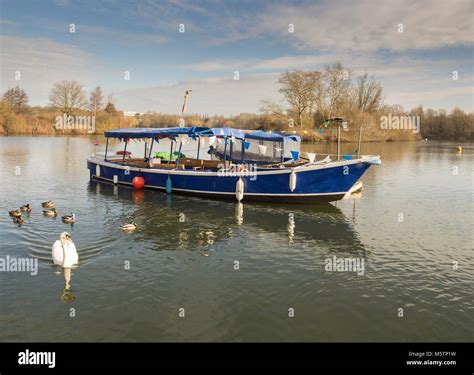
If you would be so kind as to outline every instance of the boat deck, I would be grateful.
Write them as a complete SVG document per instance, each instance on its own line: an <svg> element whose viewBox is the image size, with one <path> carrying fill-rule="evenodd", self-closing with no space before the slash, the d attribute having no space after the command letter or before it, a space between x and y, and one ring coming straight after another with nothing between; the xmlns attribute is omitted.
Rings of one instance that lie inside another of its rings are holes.
<svg viewBox="0 0 474 375"><path fill-rule="evenodd" d="M121 165L146 169L169 169L192 170L213 171L217 171L223 167L224 163L227 169L238 164L229 161L215 160L202 160L183 158L179 161L179 166L176 165L176 161L170 161L161 162L155 158L152 166L142 158L128 158L124 159L120 158L121 159L108 159L109 162L115 163ZM258 169L270 169L293 168L307 163L307 161L301 159L295 162L282 164L280 163L276 163L265 165L264 164L258 165Z"/></svg>

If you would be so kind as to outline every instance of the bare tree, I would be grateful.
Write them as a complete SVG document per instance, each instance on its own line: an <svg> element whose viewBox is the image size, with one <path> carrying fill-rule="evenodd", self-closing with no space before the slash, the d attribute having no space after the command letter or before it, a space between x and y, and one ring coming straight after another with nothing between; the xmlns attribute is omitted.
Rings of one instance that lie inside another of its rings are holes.
<svg viewBox="0 0 474 375"><path fill-rule="evenodd" d="M306 72L298 70L287 71L280 76L278 82L281 86L279 92L284 95L285 99L289 103L291 112L297 116L298 122L297 122L300 127L303 125L303 119L304 115L309 113L312 107L312 103L314 103L314 75L310 72Z"/></svg>
<svg viewBox="0 0 474 375"><path fill-rule="evenodd" d="M350 78L351 76L351 72L343 67L340 62L325 67L324 76L325 85L324 90L326 98L325 112L326 118L331 118L337 111L341 109L342 105L349 100L350 96L351 82Z"/></svg>
<svg viewBox="0 0 474 375"><path fill-rule="evenodd" d="M113 94L109 94L107 98L107 104L111 104L115 105L115 99Z"/></svg>
<svg viewBox="0 0 474 375"><path fill-rule="evenodd" d="M18 86L7 90L3 95L2 99L8 103L17 113L21 113L22 110L27 107L28 97L27 93L23 89Z"/></svg>
<svg viewBox="0 0 474 375"><path fill-rule="evenodd" d="M280 86L279 92L283 95L289 106L289 110L299 126L303 125L309 116L316 125L331 117L345 117L355 109L369 113L377 112L383 106L383 92L381 84L366 74L358 77L357 85L352 82L352 71L344 67L339 61L331 65L327 65L322 71L304 71L298 70L288 71L280 75L278 82ZM281 112L281 108L271 102L263 101L260 109L263 113L276 115Z"/></svg>
<svg viewBox="0 0 474 375"><path fill-rule="evenodd" d="M90 96L89 105L90 110L94 113L94 116L97 116L97 112L102 109L103 105L103 100L104 100L101 88L102 87L98 86L91 92Z"/></svg>
<svg viewBox="0 0 474 375"><path fill-rule="evenodd" d="M380 82L375 81L372 76L369 80L367 72L363 75L358 77L358 82L356 96L356 106L358 110L369 112L374 112L378 110L382 105L383 98L382 97L382 93L383 91Z"/></svg>
<svg viewBox="0 0 474 375"><path fill-rule="evenodd" d="M262 99L260 103L259 111L265 114L273 115L279 117L285 117L285 110L283 106L271 100L267 99Z"/></svg>
<svg viewBox="0 0 474 375"><path fill-rule="evenodd" d="M311 115L313 112L318 113L318 112L324 117L323 115L326 111L326 90L324 80L324 74L319 71L312 71L312 83L313 87L312 98L312 102L310 110Z"/></svg>
<svg viewBox="0 0 474 375"><path fill-rule="evenodd" d="M62 82L55 83L52 88L50 94L49 99L52 105L58 109L59 109L68 116L73 114L75 110L82 109L87 106L87 101L86 97L85 92L82 85L75 81L60 81Z"/></svg>
<svg viewBox="0 0 474 375"><path fill-rule="evenodd" d="M105 111L110 114L115 114L117 111L115 105L115 100L113 96L113 94L109 94L107 100L107 104L105 107Z"/></svg>

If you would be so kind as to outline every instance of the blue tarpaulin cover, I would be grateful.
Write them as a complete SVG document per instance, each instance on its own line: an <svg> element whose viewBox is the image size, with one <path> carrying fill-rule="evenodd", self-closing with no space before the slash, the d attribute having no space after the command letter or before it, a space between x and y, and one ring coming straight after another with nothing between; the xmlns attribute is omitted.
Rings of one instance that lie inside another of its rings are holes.
<svg viewBox="0 0 474 375"><path fill-rule="evenodd" d="M179 135L184 135L193 136L197 133L204 130L209 129L205 127L174 127L172 128L131 128L117 129L105 132L105 137L110 138L117 138L121 139L126 138L156 138L175 137Z"/></svg>
<svg viewBox="0 0 474 375"><path fill-rule="evenodd" d="M242 140L245 138L245 134L242 130L238 129L230 128L203 128L206 130L199 131L196 135L209 136L210 136L233 137Z"/></svg>
<svg viewBox="0 0 474 375"><path fill-rule="evenodd" d="M300 137L296 135L290 135L277 132L265 132L261 130L256 130L258 131L247 132L246 135L246 139L252 139L269 141L280 142L283 140L287 140L289 139L298 142L300 142Z"/></svg>
<svg viewBox="0 0 474 375"><path fill-rule="evenodd" d="M289 135L276 132L265 132L261 130L253 131L248 131L231 128L188 127L171 127L169 128L128 128L111 130L105 132L105 137L110 138L128 139L135 138L165 138L169 137L174 138L180 135L186 135L190 137L203 136L208 136L233 137L240 140L250 139L279 142L291 140L300 143L300 137L296 135Z"/></svg>

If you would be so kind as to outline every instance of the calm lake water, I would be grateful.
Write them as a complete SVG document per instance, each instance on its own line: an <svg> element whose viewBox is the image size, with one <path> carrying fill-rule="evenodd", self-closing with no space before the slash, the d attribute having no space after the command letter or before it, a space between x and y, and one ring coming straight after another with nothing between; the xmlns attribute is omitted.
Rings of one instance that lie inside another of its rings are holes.
<svg viewBox="0 0 474 375"><path fill-rule="evenodd" d="M455 152L455 143L430 141L422 142L364 144L363 153L381 154L383 165L370 169L363 179L364 189L361 194L333 205L290 206L212 201L90 182L85 160L91 151L91 138L0 137L0 257L33 257L40 260L37 276L19 272L0 272L0 341L440 341L470 341L474 340L473 173L474 144L465 144L462 156ZM63 302L64 277L51 263L51 245L65 229L70 232L78 250L81 264L73 272L71 283L75 301ZM363 258L365 267L363 275L352 272L326 272L324 263L333 256ZM40 202L52 199L60 215L75 212L78 222L71 227L57 218L43 217ZM33 210L21 227L13 223L7 212L26 203L32 204ZM303 145L305 151L334 152L334 145ZM133 233L120 232L119 226L134 218L139 228ZM353 152L355 144L344 144L343 152ZM294 215L294 227L289 221L289 215Z"/></svg>

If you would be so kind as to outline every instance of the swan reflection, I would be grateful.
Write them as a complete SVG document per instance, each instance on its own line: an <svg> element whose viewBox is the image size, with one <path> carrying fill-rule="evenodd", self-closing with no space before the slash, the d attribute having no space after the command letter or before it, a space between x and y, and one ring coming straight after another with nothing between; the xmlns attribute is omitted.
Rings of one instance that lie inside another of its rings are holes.
<svg viewBox="0 0 474 375"><path fill-rule="evenodd" d="M61 297L61 301L65 303L69 303L73 302L76 298L76 296L72 293L71 288L70 281L71 283L71 268L65 268L64 267L63 272L65 283L63 290L62 288Z"/></svg>

